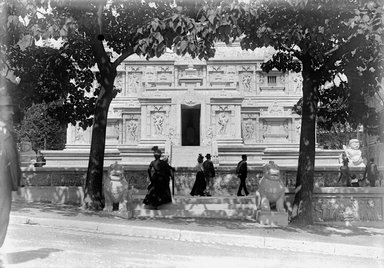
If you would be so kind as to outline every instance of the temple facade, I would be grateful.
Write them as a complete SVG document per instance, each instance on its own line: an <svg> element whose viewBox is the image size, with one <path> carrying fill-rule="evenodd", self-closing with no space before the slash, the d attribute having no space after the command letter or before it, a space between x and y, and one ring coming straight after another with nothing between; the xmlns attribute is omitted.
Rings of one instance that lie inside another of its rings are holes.
<svg viewBox="0 0 384 268"><path fill-rule="evenodd" d="M275 50L267 48L244 52L238 45L227 46L218 44L215 57L207 61L178 56L170 52L158 58L147 60L133 55L120 65L115 83L120 92L111 104L108 117L105 161L120 161L124 163L146 163L152 158L150 148L155 145L163 149L171 158L173 165L178 166L196 164L197 153L211 153L221 165L232 164L238 161L241 154L248 153L248 161L256 165L264 163L271 157L278 155L288 155L292 151L298 152L301 121L299 115L295 114L292 109L301 96L302 78L300 73L272 71L268 73L261 71L261 64L271 58ZM91 136L91 129L83 130L79 127L68 126L66 153L89 151ZM288 164L296 165L296 161Z"/></svg>

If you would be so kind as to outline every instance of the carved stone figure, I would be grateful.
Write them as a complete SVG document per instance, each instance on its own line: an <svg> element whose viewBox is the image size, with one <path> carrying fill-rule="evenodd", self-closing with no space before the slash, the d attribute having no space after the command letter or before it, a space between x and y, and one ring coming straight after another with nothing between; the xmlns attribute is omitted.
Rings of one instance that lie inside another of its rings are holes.
<svg viewBox="0 0 384 268"><path fill-rule="evenodd" d="M31 165L33 167L36 162L36 158L37 156L35 152L32 148L32 143L28 141L22 141L20 145L20 163L21 167L27 167Z"/></svg>
<svg viewBox="0 0 384 268"><path fill-rule="evenodd" d="M136 141L137 137L137 122L133 120L130 120L127 124L128 140L135 141Z"/></svg>
<svg viewBox="0 0 384 268"><path fill-rule="evenodd" d="M229 119L224 112L219 114L218 122L219 126L219 133L221 134L225 134L226 132L227 126Z"/></svg>
<svg viewBox="0 0 384 268"><path fill-rule="evenodd" d="M107 176L103 180L103 189L105 200L105 204L104 211L110 212L114 210L114 205L118 204L119 211L127 211L127 207L129 196L128 182L124 179L124 171L123 166L116 162L110 165Z"/></svg>
<svg viewBox="0 0 384 268"><path fill-rule="evenodd" d="M346 155L349 161L349 165L353 167L364 167L365 165L363 161L362 154L361 150L360 149L359 150L360 144L358 139L351 139L349 142L348 146L343 145L343 148Z"/></svg>
<svg viewBox="0 0 384 268"><path fill-rule="evenodd" d="M266 211L271 211L271 204L275 204L277 212L285 212L284 206L285 196L285 187L280 177L280 171L278 165L271 161L263 166L263 176L260 181L258 190L256 192L256 202L257 210Z"/></svg>
<svg viewBox="0 0 384 268"><path fill-rule="evenodd" d="M155 134L163 134L163 128L164 116L162 114L156 113L153 117L155 130Z"/></svg>
<svg viewBox="0 0 384 268"><path fill-rule="evenodd" d="M254 130L254 125L251 120L247 120L244 124L244 139L248 140L252 138L254 134L255 128Z"/></svg>
<svg viewBox="0 0 384 268"><path fill-rule="evenodd" d="M250 75L244 75L242 78L242 83L244 90L249 91L250 91L252 78L251 77Z"/></svg>

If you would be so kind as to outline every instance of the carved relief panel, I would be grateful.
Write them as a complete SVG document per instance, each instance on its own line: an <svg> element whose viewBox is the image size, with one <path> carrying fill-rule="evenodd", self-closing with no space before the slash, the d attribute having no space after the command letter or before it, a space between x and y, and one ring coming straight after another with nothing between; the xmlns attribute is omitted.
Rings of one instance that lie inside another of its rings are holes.
<svg viewBox="0 0 384 268"><path fill-rule="evenodd" d="M239 90L245 94L246 95L254 95L255 93L255 76L254 72L255 66L249 65L239 66L239 75L238 73L239 79L238 83L239 87Z"/></svg>
<svg viewBox="0 0 384 268"><path fill-rule="evenodd" d="M212 114L214 117L214 122L213 122L216 129L216 136L221 137L231 137L235 135L234 130L234 106L232 105L216 105L212 106Z"/></svg>
<svg viewBox="0 0 384 268"><path fill-rule="evenodd" d="M125 144L131 144L129 145L137 144L140 139L140 114L125 114L127 115L123 115L124 141Z"/></svg>
<svg viewBox="0 0 384 268"><path fill-rule="evenodd" d="M85 130L77 124L76 126L72 126L71 124L70 128L72 128L72 142L75 144L90 144L91 136L91 128L88 128Z"/></svg>
<svg viewBox="0 0 384 268"><path fill-rule="evenodd" d="M113 119L109 119L107 124L106 135L106 144L118 144L120 140L120 120Z"/></svg>
<svg viewBox="0 0 384 268"><path fill-rule="evenodd" d="M155 87L159 85L166 86L173 86L174 80L174 66L168 65L164 65L162 66L146 66L144 79L145 77L145 83L147 87Z"/></svg>
<svg viewBox="0 0 384 268"><path fill-rule="evenodd" d="M173 71L174 66L160 66L157 72L157 84L167 85L168 86L172 86L173 84L173 80L174 76Z"/></svg>
<svg viewBox="0 0 384 268"><path fill-rule="evenodd" d="M148 106L148 113L147 124L149 124L147 130L149 130L150 136L153 137L163 137L168 134L167 133L169 126L169 111L170 107L169 106L158 105L154 106Z"/></svg>
<svg viewBox="0 0 384 268"><path fill-rule="evenodd" d="M184 66L178 66L176 70L177 76L177 85L180 86L191 84L199 86L203 85L203 81L205 80L204 71L204 66L197 65L193 65L192 63L187 66L183 65Z"/></svg>
<svg viewBox="0 0 384 268"><path fill-rule="evenodd" d="M211 85L224 85L229 86L233 85L234 86L238 81L238 76L237 67L233 65L210 65L207 67L208 73L208 77L210 86Z"/></svg>
<svg viewBox="0 0 384 268"><path fill-rule="evenodd" d="M259 138L258 137L258 114L247 113L246 114L242 114L242 137L245 144L255 143Z"/></svg>
<svg viewBox="0 0 384 268"><path fill-rule="evenodd" d="M266 118L261 120L262 128L261 134L262 136L262 142L269 143L287 143L289 140L289 123L290 119L276 118Z"/></svg>
<svg viewBox="0 0 384 268"><path fill-rule="evenodd" d="M295 94L301 94L302 90L303 81L302 74L300 73L292 73L294 72L290 73L289 85L289 89L290 93Z"/></svg>
<svg viewBox="0 0 384 268"><path fill-rule="evenodd" d="M125 71L118 71L117 76L116 76L114 84L116 88L119 92L118 96L125 95L126 88L125 77Z"/></svg>
<svg viewBox="0 0 384 268"><path fill-rule="evenodd" d="M142 92L144 86L143 75L143 67L141 66L133 66L128 68L127 77L127 89L125 95L130 95Z"/></svg>

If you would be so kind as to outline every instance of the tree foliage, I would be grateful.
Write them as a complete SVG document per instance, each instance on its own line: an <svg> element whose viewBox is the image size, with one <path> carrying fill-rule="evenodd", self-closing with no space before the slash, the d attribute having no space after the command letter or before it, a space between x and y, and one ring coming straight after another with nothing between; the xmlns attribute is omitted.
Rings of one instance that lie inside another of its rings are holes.
<svg viewBox="0 0 384 268"><path fill-rule="evenodd" d="M63 125L55 119L49 115L49 108L47 104L44 103L32 104L25 112L25 115L20 123L15 125L16 133L18 134L19 142L24 141L30 141L32 144L32 149L36 151L41 150L59 150L64 149L66 138L66 125Z"/></svg>
<svg viewBox="0 0 384 268"><path fill-rule="evenodd" d="M91 116L93 115L96 98L91 93L94 77L92 71L87 68L82 68L81 59L72 59L70 50L66 45L58 49L47 47L31 46L23 50L18 47L12 49L8 57L8 62L12 69L14 75L18 77L19 82L12 93L18 108L23 112L34 104L42 103L46 103L47 112L50 117L56 119L60 125L71 123L75 125L79 120L85 127L91 125L92 121Z"/></svg>
<svg viewBox="0 0 384 268"><path fill-rule="evenodd" d="M249 4L243 4L240 9L242 15L239 21L240 28L244 30L244 36L241 41L242 47L246 49L254 49L258 47L271 46L278 51L276 55L262 66L264 71L268 71L274 68L284 71L288 70L297 71L301 70L303 77L303 97L300 104L302 119L298 171L296 183L296 194L294 204L294 215L304 223L312 223L312 198L315 162L315 130L316 120L320 118L319 122L324 128L332 126L329 121L342 123L349 120L352 124L364 123L373 116L372 111L365 106L364 97L379 91L383 73L383 8L379 1L308 0L310 1L253 1ZM336 86L326 86L341 75L345 75L347 79Z"/></svg>

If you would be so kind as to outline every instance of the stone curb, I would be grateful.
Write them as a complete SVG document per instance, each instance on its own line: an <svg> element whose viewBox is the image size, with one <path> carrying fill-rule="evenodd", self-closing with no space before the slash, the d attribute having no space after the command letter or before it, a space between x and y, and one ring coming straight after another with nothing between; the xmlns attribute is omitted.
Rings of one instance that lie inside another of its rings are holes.
<svg viewBox="0 0 384 268"><path fill-rule="evenodd" d="M384 259L384 247L374 247L344 244L340 243L330 243L311 241L290 239L286 239L264 236L230 234L219 232L211 232L193 231L177 229L117 224L92 222L90 221L81 221L66 219L45 218L11 215L10 224L24 224L39 225L59 228L70 229L87 232L97 232L105 234L110 234L126 236L152 238L201 243L231 245L259 248L285 250L297 252L302 252L328 254L343 256L371 258L376 259Z"/></svg>

